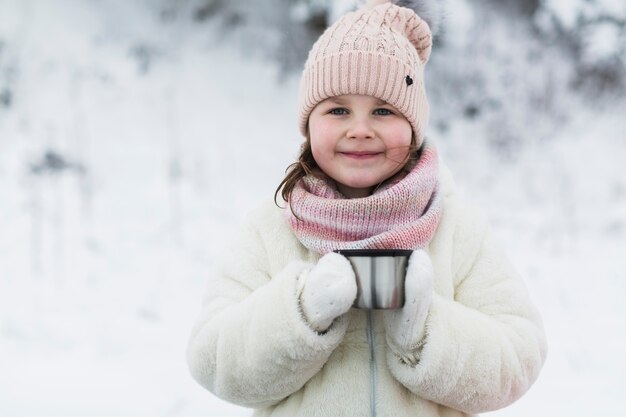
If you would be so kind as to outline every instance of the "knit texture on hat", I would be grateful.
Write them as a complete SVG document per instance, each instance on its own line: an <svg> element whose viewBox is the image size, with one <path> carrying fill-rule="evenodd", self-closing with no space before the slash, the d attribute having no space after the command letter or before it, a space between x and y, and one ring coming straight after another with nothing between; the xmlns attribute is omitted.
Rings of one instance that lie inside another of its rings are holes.
<svg viewBox="0 0 626 417"><path fill-rule="evenodd" d="M367 6L345 15L323 33L313 46L306 61L300 84L299 123L300 131L306 136L309 115L317 104L329 97L348 94L354 94L374 96L390 104L403 114L412 126L418 146L422 143L428 122L429 108L423 81L424 67L428 60L432 46L432 35L427 23L412 10L389 3Z"/></svg>
<svg viewBox="0 0 626 417"><path fill-rule="evenodd" d="M292 192L288 208L285 212L288 222L297 237L305 247L322 254L341 249L411 249L424 248L433 237L443 210L438 178L438 158L436 148L426 142L417 165L404 177L386 184L367 197L348 199L338 191L334 182L329 178L309 175L301 179Z"/></svg>

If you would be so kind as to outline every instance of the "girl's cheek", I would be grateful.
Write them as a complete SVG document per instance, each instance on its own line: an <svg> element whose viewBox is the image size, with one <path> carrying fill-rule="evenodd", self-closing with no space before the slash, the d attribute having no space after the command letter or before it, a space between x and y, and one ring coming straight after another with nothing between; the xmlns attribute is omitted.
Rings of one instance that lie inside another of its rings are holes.
<svg viewBox="0 0 626 417"><path fill-rule="evenodd" d="M402 148L398 148L391 150L388 154L388 159L391 159L398 162L405 161L408 157L409 152L408 151L408 147L400 147Z"/></svg>

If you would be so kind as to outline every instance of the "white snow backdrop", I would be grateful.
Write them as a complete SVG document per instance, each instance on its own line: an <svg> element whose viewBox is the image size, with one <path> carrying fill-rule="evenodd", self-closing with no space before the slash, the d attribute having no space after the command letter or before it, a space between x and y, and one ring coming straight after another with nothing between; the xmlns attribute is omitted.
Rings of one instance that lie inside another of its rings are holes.
<svg viewBox="0 0 626 417"><path fill-rule="evenodd" d="M155 1L0 0L0 417L101 416L247 416L250 411L224 403L199 387L188 375L184 355L188 332L198 310L202 290L217 249L227 240L248 210L271 196L299 147L295 108L298 73L286 75L275 64L234 45L210 27L175 20L164 26ZM544 316L550 350L543 374L524 398L493 416L626 416L626 186L626 108L624 99L589 106L579 97L556 90L554 100L567 109L567 116L557 123L529 117L529 113L513 114L524 141L502 156L486 138L492 125L461 118L440 123L445 110L434 102L431 135L454 174L462 194L484 207L498 236L525 278L532 297ZM460 12L448 17L461 28L467 16ZM570 71L554 57L554 74ZM486 68L496 78L503 67L494 64Z"/></svg>

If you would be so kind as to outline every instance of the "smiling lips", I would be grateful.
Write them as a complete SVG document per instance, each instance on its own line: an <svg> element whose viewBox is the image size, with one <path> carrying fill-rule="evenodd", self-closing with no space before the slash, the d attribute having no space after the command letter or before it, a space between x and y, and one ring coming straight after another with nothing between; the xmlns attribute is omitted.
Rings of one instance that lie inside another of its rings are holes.
<svg viewBox="0 0 626 417"><path fill-rule="evenodd" d="M338 152L342 155L349 158L354 159L362 160L365 159L370 159L382 154L382 152L368 151L349 151L347 152Z"/></svg>

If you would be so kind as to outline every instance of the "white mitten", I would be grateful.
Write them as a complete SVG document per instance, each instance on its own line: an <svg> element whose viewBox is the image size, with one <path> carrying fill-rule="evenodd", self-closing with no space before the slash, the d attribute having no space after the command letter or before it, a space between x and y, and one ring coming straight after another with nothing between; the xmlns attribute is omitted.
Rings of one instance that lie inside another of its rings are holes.
<svg viewBox="0 0 626 417"><path fill-rule="evenodd" d="M405 303L404 308L385 312L385 324L388 346L404 361L412 365L417 363L425 334L425 328L426 320L432 300L433 294L434 271L429 255L423 250L415 250L409 259L405 283Z"/></svg>
<svg viewBox="0 0 626 417"><path fill-rule="evenodd" d="M350 262L343 256L336 253L328 253L321 258L315 266L301 280L300 304L305 318L313 329L319 332L324 332L329 328L334 319L347 312L356 298L357 290L355 275Z"/></svg>

